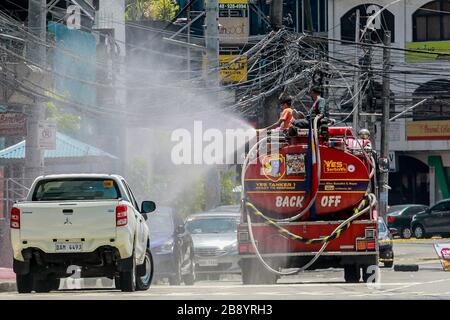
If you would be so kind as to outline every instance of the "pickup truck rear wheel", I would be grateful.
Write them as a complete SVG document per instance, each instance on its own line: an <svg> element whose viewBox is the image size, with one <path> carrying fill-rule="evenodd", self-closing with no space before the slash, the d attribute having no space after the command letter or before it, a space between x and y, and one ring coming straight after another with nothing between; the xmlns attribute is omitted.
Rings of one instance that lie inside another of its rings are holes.
<svg viewBox="0 0 450 320"><path fill-rule="evenodd" d="M144 261L145 267L145 275L141 276L136 275L136 289L142 291L148 290L151 284L153 276L153 261L151 253L149 249L147 249Z"/></svg>
<svg viewBox="0 0 450 320"><path fill-rule="evenodd" d="M59 283L60 281L54 277L50 276L47 277L43 279L38 279L34 278L34 282L33 287L34 285L34 291L37 293L47 293L53 290L55 290L59 289Z"/></svg>
<svg viewBox="0 0 450 320"><path fill-rule="evenodd" d="M18 293L31 293L31 292L33 288L33 278L32 273L27 273L29 274L20 275L22 274L16 274L16 282Z"/></svg>
<svg viewBox="0 0 450 320"><path fill-rule="evenodd" d="M136 264L134 252L131 258L132 260L132 266L131 270L124 271L120 272L119 279L120 284L120 288L122 292L134 292L136 289Z"/></svg>

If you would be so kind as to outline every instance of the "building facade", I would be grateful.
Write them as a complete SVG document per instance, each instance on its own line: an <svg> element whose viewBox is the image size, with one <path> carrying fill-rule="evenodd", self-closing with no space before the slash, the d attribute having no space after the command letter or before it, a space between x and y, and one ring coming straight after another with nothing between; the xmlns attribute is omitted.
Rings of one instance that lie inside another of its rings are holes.
<svg viewBox="0 0 450 320"><path fill-rule="evenodd" d="M450 156L450 59L445 53L450 53L450 0L441 0L369 1L365 3L359 0L350 0L344 1L328 0L328 37L337 40L355 41L356 16L358 11L360 18L360 41L363 32L371 32L371 42L381 44L386 29L391 31L392 47L397 49L391 50L391 59L392 71L389 76L391 88L391 117L420 102L421 104L390 123L389 141L391 153L390 158L391 164L389 204L406 203L415 203L432 204L441 199L449 198ZM346 59L352 63L358 54L354 46L350 43L345 44L332 41L329 46L330 55ZM382 48L374 47L371 53L371 67L375 70L382 70ZM424 54L412 51L407 52L402 49L444 53L444 54ZM381 84L382 79L375 77L375 83ZM376 135L379 142L379 129ZM381 112L381 107L374 111Z"/></svg>

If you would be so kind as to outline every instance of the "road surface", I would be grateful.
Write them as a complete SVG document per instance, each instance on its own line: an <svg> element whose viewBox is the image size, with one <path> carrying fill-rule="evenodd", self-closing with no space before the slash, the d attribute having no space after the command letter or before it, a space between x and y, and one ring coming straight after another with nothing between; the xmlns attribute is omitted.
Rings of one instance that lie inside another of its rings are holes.
<svg viewBox="0 0 450 320"><path fill-rule="evenodd" d="M170 286L166 284L153 285L147 292L124 293L113 289L113 282L106 279L90 279L87 284L93 289L69 290L65 289L45 294L18 294L14 292L0 293L0 299L146 299L158 299L169 300L174 299L191 300L214 299L265 299L317 299L321 300L336 299L450 299L450 272L444 272L439 261L428 259L437 257L433 247L433 240L410 243L396 242L394 246L396 260L395 264L419 264L420 268L419 272L398 272L393 269L380 268L380 283L370 285L365 283L353 284L346 284L343 279L343 270L333 269L310 271L293 276L281 278L276 285L242 285L239 276L225 276L219 281L199 281L193 286ZM60 288L65 288L76 283L63 282Z"/></svg>

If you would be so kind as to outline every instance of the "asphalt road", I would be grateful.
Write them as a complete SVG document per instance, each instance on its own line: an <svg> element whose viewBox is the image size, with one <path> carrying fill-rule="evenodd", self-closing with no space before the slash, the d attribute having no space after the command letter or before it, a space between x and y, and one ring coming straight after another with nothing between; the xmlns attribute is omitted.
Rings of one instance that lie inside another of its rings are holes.
<svg viewBox="0 0 450 320"><path fill-rule="evenodd" d="M396 264L419 264L420 268L418 272L397 272L392 269L381 268L380 283L370 284L363 283L355 284L348 284L343 281L343 270L334 269L310 271L293 276L281 278L276 285L254 285L242 286L239 276L225 276L219 281L199 281L193 286L170 286L166 284L153 285L147 292L123 293L112 289L113 283L104 279L91 279L85 284L93 289L84 288L75 290L68 290L67 286L75 286L80 282L62 282L60 291L43 294L34 294L0 293L0 299L162 299L166 300L175 299L191 300L212 299L317 299L322 300L333 299L450 299L450 272L444 272L439 261L428 259L437 257L433 247L433 241L427 241L409 243L395 243L394 248L396 259Z"/></svg>

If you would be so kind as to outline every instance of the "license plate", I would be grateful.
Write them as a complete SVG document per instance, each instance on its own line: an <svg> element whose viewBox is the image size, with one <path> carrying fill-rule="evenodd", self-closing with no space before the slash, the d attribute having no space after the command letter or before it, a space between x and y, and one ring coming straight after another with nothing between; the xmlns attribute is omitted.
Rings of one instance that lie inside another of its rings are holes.
<svg viewBox="0 0 450 320"><path fill-rule="evenodd" d="M55 244L55 252L81 252L83 249L83 245L80 241L80 243L59 243Z"/></svg>
<svg viewBox="0 0 450 320"><path fill-rule="evenodd" d="M208 259L206 260L199 260L199 266L216 266L218 265L218 261L214 259Z"/></svg>

